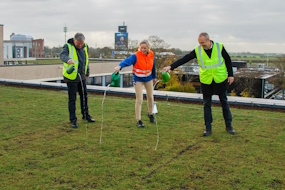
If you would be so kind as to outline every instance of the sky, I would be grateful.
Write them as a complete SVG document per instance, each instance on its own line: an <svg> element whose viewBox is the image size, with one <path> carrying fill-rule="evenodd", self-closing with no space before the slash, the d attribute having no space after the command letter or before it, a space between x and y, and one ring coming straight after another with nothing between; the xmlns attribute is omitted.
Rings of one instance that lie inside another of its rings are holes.
<svg viewBox="0 0 285 190"><path fill-rule="evenodd" d="M67 38L72 38L76 32L81 32L86 36L86 41L90 47L114 47L114 33L118 31L118 26L124 23L127 27L129 39L140 41L147 38L152 35L157 36L162 39L173 48L178 48L182 50L191 51L198 45L198 35L202 32L207 32L211 40L223 43L227 51L232 52L273 53L285 53L285 0L143 0L37 0L0 0L0 24L4 25L4 40L10 40L11 33L19 34L30 35L35 39L44 39L45 45L50 47L61 46L65 43L65 36L63 28L66 25L68 29Z"/></svg>

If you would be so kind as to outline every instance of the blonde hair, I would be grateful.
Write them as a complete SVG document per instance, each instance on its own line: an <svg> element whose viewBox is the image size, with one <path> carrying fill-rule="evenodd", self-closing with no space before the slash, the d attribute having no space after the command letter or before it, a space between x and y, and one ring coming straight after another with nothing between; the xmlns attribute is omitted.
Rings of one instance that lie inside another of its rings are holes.
<svg viewBox="0 0 285 190"><path fill-rule="evenodd" d="M150 51L150 45L148 41L147 40L143 40L139 43L138 50L140 50L141 43L142 44L146 44L147 47Z"/></svg>

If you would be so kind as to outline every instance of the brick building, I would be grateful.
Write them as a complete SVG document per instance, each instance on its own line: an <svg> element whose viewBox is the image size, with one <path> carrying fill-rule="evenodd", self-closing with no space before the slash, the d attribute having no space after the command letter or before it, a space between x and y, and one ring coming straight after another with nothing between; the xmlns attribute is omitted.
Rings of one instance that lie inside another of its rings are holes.
<svg viewBox="0 0 285 190"><path fill-rule="evenodd" d="M36 40L32 40L32 57L39 58L43 58L45 57L44 50L44 39L34 39Z"/></svg>

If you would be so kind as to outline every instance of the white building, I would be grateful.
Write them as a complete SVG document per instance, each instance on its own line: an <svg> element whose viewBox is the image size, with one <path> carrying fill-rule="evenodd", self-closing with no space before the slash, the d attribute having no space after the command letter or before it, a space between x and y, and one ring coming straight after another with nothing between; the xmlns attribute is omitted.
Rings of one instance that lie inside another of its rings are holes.
<svg viewBox="0 0 285 190"><path fill-rule="evenodd" d="M10 35L10 40L4 40L4 59L19 58L28 58L31 56L29 52L31 52L32 47L32 43L33 37L31 36L26 35L22 35L18 34L16 36L13 32L11 36Z"/></svg>
<svg viewBox="0 0 285 190"><path fill-rule="evenodd" d="M4 36L3 31L4 33L3 29L4 27L1 23L0 26L0 65L4 64L4 61L3 58L4 60L3 49L4 46L3 41Z"/></svg>

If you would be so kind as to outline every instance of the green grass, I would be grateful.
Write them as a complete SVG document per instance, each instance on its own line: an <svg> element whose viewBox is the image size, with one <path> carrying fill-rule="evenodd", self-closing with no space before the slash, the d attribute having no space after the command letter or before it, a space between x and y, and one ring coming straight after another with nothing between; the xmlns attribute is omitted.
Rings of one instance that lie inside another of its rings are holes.
<svg viewBox="0 0 285 190"><path fill-rule="evenodd" d="M241 56L231 55L232 62L233 61L247 61L249 63L267 63L267 57L253 56ZM271 56L269 57L268 58L268 62L271 63L276 63L274 62L278 61L278 57L276 56Z"/></svg>
<svg viewBox="0 0 285 190"><path fill-rule="evenodd" d="M285 113L232 108L233 124L237 134L233 136L226 133L220 107L213 107L213 134L208 137L201 137L204 130L203 121L203 105L197 105L158 101L157 106L159 112L156 116L159 132L158 150L154 150L157 139L156 124L150 124L147 117L146 102L143 102L142 119L146 125L146 129L139 129L135 126L134 99L113 97L107 94L104 105L104 121L101 146L99 143L102 117L102 96L89 94L89 107L91 115L96 119L96 123L91 124L81 120L80 109L77 109L79 129L72 129L68 120L67 93L62 91L57 91L10 87L0 85L0 140L0 189L145 189L285 189L285 132ZM76 107L79 108L79 100Z"/></svg>

